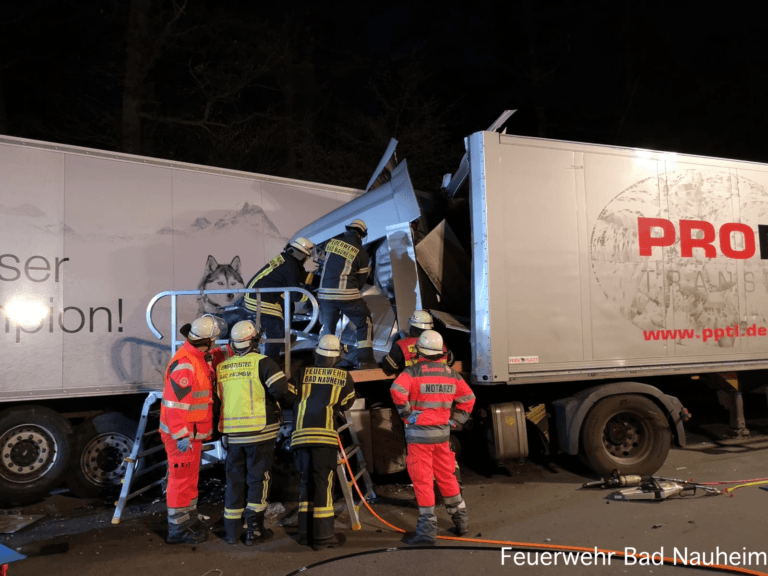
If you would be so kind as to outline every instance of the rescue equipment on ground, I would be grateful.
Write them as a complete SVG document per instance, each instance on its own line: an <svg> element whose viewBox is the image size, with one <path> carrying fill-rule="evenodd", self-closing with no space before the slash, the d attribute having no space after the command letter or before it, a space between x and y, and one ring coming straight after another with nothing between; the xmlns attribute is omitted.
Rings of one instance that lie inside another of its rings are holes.
<svg viewBox="0 0 768 576"><path fill-rule="evenodd" d="M660 500L675 496L686 497L695 496L697 489L703 491L708 495L731 494L737 489L750 486L768 484L768 478L761 478L749 480L723 481L715 482L697 483L692 480L686 480L656 476L621 475L618 470L614 470L611 475L600 480L584 483L581 488L623 488L610 494L609 498L616 500ZM718 489L713 486L726 484L736 484L724 489Z"/></svg>

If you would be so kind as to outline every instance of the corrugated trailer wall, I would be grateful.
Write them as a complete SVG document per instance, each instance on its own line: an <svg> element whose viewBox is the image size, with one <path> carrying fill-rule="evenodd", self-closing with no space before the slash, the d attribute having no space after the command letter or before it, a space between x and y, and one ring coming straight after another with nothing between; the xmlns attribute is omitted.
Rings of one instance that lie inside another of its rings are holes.
<svg viewBox="0 0 768 576"><path fill-rule="evenodd" d="M768 346L768 271L761 250L760 223L768 225L768 167L758 164L517 137L481 132L470 137L471 183L475 279L473 325L490 327L476 336L473 378L478 382L530 382L672 373L719 371L763 366ZM763 251L768 252L768 228L764 229Z"/></svg>

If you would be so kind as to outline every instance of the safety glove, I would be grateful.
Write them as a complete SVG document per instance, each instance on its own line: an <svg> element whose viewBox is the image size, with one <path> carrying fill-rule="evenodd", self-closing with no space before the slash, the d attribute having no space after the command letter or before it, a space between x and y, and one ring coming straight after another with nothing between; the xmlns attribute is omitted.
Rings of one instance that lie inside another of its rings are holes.
<svg viewBox="0 0 768 576"><path fill-rule="evenodd" d="M411 414L407 417L406 422L409 424L415 425L418 417L422 412L422 411L415 410L411 412Z"/></svg>
<svg viewBox="0 0 768 576"><path fill-rule="evenodd" d="M177 450L183 453L189 450L191 446L191 441L189 437L185 437L177 440Z"/></svg>

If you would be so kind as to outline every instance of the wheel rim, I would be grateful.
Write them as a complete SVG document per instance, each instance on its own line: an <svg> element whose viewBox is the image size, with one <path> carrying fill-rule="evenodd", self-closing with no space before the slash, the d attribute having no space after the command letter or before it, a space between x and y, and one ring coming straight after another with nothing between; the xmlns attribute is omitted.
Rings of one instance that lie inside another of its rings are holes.
<svg viewBox="0 0 768 576"><path fill-rule="evenodd" d="M636 464L644 460L650 453L652 446L652 432L645 420L630 412L617 413L607 421L603 430L603 445L607 453L615 460L625 466Z"/></svg>
<svg viewBox="0 0 768 576"><path fill-rule="evenodd" d="M0 439L0 476L11 482L23 484L37 481L49 471L55 462L59 450L54 435L48 430L37 425L24 424L8 430Z"/></svg>
<svg viewBox="0 0 768 576"><path fill-rule="evenodd" d="M89 441L81 453L80 462L81 471L87 480L98 486L113 486L119 484L125 473L127 466L125 458L129 456L133 446L133 439L118 433L108 433L98 435Z"/></svg>

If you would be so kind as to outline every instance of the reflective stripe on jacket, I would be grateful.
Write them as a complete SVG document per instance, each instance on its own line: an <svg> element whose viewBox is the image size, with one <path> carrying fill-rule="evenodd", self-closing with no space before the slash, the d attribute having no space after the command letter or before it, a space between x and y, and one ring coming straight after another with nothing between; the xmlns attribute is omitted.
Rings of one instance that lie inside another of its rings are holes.
<svg viewBox="0 0 768 576"><path fill-rule="evenodd" d="M228 435L228 442L235 444L255 443L276 439L280 425L277 413L279 409L278 400L287 394L287 381L283 372L274 360L255 352L240 356L235 355L217 366L217 392L221 401L219 431Z"/></svg>
<svg viewBox="0 0 768 576"><path fill-rule="evenodd" d="M321 277L318 298L328 300L355 300L361 298L360 290L364 287L371 268L368 254L363 247L355 233L347 233L329 241L324 249L326 256Z"/></svg>
<svg viewBox="0 0 768 576"><path fill-rule="evenodd" d="M282 252L265 265L248 283L246 287L251 289L274 288L305 287L301 280L308 277L302 263L286 252ZM261 293L261 313L283 318L284 294L277 292ZM258 294L246 294L244 299L245 307L255 313L258 309ZM297 292L289 294L292 302L302 302L307 300L307 296Z"/></svg>
<svg viewBox="0 0 768 576"><path fill-rule="evenodd" d="M291 443L291 447L326 445L337 446L338 437L334 420L335 411L349 409L355 397L354 383L348 371L337 368L305 367L300 370L296 378L297 386L297 400L294 406L295 423Z"/></svg>
<svg viewBox="0 0 768 576"><path fill-rule="evenodd" d="M389 353L384 358L382 362L382 367L386 374L392 374L396 372L400 372L406 368L420 361L418 353L415 347L418 337L408 337L398 340L393 344ZM444 344L443 351L444 355L438 361L450 366L453 364L453 355Z"/></svg>
<svg viewBox="0 0 768 576"><path fill-rule="evenodd" d="M449 420L453 420L458 424L463 424L468 420L475 402L475 396L467 384L459 374L441 362L425 360L405 369L395 380L390 390L395 405L400 415L405 420L411 416L415 410L419 412L413 424L408 423L405 430L406 441L410 443L420 443L429 444L449 441L450 431Z"/></svg>
<svg viewBox="0 0 768 576"><path fill-rule="evenodd" d="M160 430L177 440L184 437L203 440L212 434L213 407L212 384L214 377L213 369L206 360L206 353L185 342L174 355L165 372L164 387L160 418ZM222 350L211 351L212 362L217 363L223 356Z"/></svg>

